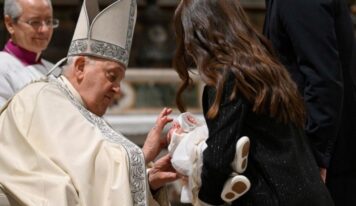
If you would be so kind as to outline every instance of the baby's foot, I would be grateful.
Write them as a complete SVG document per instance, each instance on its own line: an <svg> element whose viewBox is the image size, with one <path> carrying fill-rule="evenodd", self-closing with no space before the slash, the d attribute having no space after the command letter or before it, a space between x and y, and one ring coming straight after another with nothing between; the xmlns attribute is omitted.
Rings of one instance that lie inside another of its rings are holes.
<svg viewBox="0 0 356 206"><path fill-rule="evenodd" d="M248 157L250 146L250 141L248 137L246 136L244 136L240 138L236 144L236 150L235 157L231 165L233 169L235 172L240 174L244 172L246 169L247 165Z"/></svg>
<svg viewBox="0 0 356 206"><path fill-rule="evenodd" d="M241 175L237 175L228 179L225 184L223 190L221 194L221 197L224 201L229 203L235 200L247 192L250 188L250 182L245 176Z"/></svg>

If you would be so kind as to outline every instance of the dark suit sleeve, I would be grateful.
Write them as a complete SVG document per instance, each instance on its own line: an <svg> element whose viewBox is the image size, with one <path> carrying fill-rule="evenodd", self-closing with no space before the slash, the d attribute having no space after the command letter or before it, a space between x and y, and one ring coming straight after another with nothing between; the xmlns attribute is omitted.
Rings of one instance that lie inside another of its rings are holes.
<svg viewBox="0 0 356 206"><path fill-rule="evenodd" d="M220 196L225 182L228 178L232 171L232 169L230 165L234 157L236 141L240 137L241 117L242 106L240 100L228 101L227 95L223 95L222 103L219 108L219 114L215 119L211 120L207 119L207 124L209 131L209 136L206 142L208 146L203 153L203 165L201 177L201 187L199 193L199 199L207 203L215 205L223 204L224 203ZM205 87L203 97L203 107L205 115L214 98L215 94L212 88Z"/></svg>
<svg viewBox="0 0 356 206"><path fill-rule="evenodd" d="M332 150L338 133L343 95L341 64L339 60L339 54L334 24L334 17L335 13L332 1L320 0L282 0L279 9L280 19L287 34L292 42L300 71L304 77L305 83L303 94L305 101L308 115L306 127L306 134L309 138L311 142L319 167L328 167Z"/></svg>

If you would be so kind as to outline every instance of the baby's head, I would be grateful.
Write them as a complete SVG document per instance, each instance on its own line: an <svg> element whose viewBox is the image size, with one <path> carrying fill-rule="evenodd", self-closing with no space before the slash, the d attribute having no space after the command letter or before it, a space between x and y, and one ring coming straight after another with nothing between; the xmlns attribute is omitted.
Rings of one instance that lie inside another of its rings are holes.
<svg viewBox="0 0 356 206"><path fill-rule="evenodd" d="M178 134L187 133L193 130L202 124L198 119L194 117L194 115L189 112L184 112L186 113L182 113L174 120L173 121L172 126L169 130L167 135L168 141L169 143L171 139L173 134Z"/></svg>

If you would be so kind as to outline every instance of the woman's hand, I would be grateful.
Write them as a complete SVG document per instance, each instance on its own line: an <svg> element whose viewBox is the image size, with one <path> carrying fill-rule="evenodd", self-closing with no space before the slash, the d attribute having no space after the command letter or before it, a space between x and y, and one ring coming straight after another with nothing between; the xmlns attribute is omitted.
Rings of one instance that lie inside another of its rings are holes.
<svg viewBox="0 0 356 206"><path fill-rule="evenodd" d="M170 108L164 108L161 112L157 118L155 125L149 132L142 149L143 151L146 163L153 161L157 156L163 148L167 146L167 139L165 138L161 138L161 134L166 124L172 121L173 119L168 116L172 113L172 109Z"/></svg>

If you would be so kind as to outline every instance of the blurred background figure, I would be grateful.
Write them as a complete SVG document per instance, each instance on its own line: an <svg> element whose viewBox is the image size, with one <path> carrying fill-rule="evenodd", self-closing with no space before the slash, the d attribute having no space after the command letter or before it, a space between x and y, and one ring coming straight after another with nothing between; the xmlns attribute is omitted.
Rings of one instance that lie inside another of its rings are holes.
<svg viewBox="0 0 356 206"><path fill-rule="evenodd" d="M298 86L300 92L303 96L307 110L307 119L305 127L305 133L311 143L314 155L320 169L320 174L327 186L337 206L356 206L356 166L354 159L356 155L356 99L355 80L351 78L356 69L356 48L352 22L350 17L349 8L344 0L266 0L267 10L264 33L271 41L278 54L280 59L287 69Z"/></svg>
<svg viewBox="0 0 356 206"><path fill-rule="evenodd" d="M54 28L58 27L59 23L59 20L53 18L53 14L51 2L50 0L4 0L4 22L7 30L10 35L10 38L5 45L3 51L0 52L0 106L4 105L6 101L14 95L17 91L30 82L38 79L44 75L51 68L52 64L49 62L41 58L42 51L46 49L51 39Z"/></svg>

